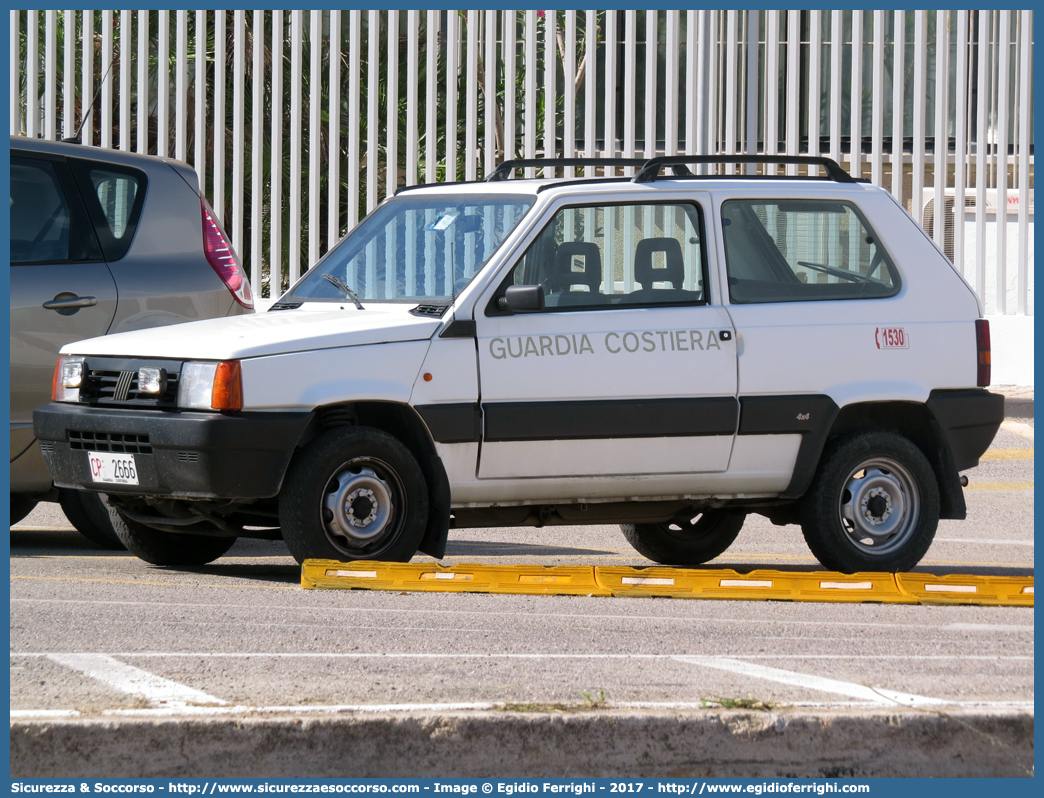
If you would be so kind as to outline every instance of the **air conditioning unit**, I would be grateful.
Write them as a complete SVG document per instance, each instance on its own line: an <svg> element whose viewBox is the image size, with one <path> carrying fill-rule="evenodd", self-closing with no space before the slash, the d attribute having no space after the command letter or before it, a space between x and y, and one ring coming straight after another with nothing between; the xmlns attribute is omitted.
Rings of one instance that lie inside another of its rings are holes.
<svg viewBox="0 0 1044 798"><path fill-rule="evenodd" d="M984 206L979 209L976 188L964 189L963 208L959 209L955 188L947 188L944 192L943 235L942 250L974 285L981 284L987 295L982 297L988 308L996 307L996 276L999 234L998 190L986 189ZM1034 215L1032 189L1029 195L1026 263L1019 262L1019 219L1020 197L1018 191L1008 191L1005 206L1005 276L1008 287L1005 307L1009 313L1016 306L1019 275L1025 272L1029 291L1032 296L1033 277ZM922 195L921 222L928 235L934 238L936 193L931 187L924 189ZM978 265L977 220L979 210L983 212L985 253L985 262ZM954 229L959 222L963 227L963 264L955 264Z"/></svg>

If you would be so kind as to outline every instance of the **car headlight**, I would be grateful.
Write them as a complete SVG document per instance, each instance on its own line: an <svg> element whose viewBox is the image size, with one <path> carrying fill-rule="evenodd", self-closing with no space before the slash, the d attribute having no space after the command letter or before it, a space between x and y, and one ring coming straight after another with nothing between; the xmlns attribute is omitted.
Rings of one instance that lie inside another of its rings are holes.
<svg viewBox="0 0 1044 798"><path fill-rule="evenodd" d="M239 361L228 361L224 362L187 362L183 364L179 378L178 393L178 406L185 409L216 410L240 410L243 406L241 369Z"/></svg>
<svg viewBox="0 0 1044 798"><path fill-rule="evenodd" d="M81 356L60 356L56 364L52 385L52 400L59 402L79 402L80 388L83 384L85 376L85 359Z"/></svg>

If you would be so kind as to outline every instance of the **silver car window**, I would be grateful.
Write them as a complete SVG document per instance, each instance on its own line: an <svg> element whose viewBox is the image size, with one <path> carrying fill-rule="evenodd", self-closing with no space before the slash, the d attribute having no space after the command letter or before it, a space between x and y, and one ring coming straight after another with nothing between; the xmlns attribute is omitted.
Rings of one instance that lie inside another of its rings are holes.
<svg viewBox="0 0 1044 798"><path fill-rule="evenodd" d="M52 263L69 260L70 211L53 165L46 161L11 160L10 201L11 222L10 259L13 263Z"/></svg>

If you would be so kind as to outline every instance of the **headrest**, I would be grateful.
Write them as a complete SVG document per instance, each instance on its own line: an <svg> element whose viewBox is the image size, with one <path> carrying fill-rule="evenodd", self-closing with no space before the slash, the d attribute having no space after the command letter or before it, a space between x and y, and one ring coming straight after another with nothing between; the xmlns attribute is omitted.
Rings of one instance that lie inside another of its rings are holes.
<svg viewBox="0 0 1044 798"><path fill-rule="evenodd" d="M652 289L654 283L669 282L674 289L681 289L684 278L684 263L681 247L676 238L647 238L639 242L636 249L634 269L634 278L645 290ZM663 252L665 256L665 267L653 268L653 252Z"/></svg>

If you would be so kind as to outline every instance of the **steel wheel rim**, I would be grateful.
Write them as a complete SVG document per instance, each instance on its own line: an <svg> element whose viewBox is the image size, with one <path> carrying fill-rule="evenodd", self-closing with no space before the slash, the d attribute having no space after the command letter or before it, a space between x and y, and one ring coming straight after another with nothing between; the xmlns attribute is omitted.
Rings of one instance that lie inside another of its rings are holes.
<svg viewBox="0 0 1044 798"><path fill-rule="evenodd" d="M378 554L396 539L406 513L406 497L401 481L395 471L386 463L375 458L358 457L344 463L336 469L327 482L320 501L320 512L324 531L328 540L338 551L356 558Z"/></svg>
<svg viewBox="0 0 1044 798"><path fill-rule="evenodd" d="M713 530L716 513L715 509L706 509L695 513L686 520L673 520L664 525L665 531L674 539L685 542L697 541L707 537Z"/></svg>
<svg viewBox="0 0 1044 798"><path fill-rule="evenodd" d="M844 481L838 504L838 517L848 542L861 552L875 556L889 555L906 545L915 532L920 516L920 496L915 481L908 470L898 462L889 458L873 458L862 463L850 472Z"/></svg>

